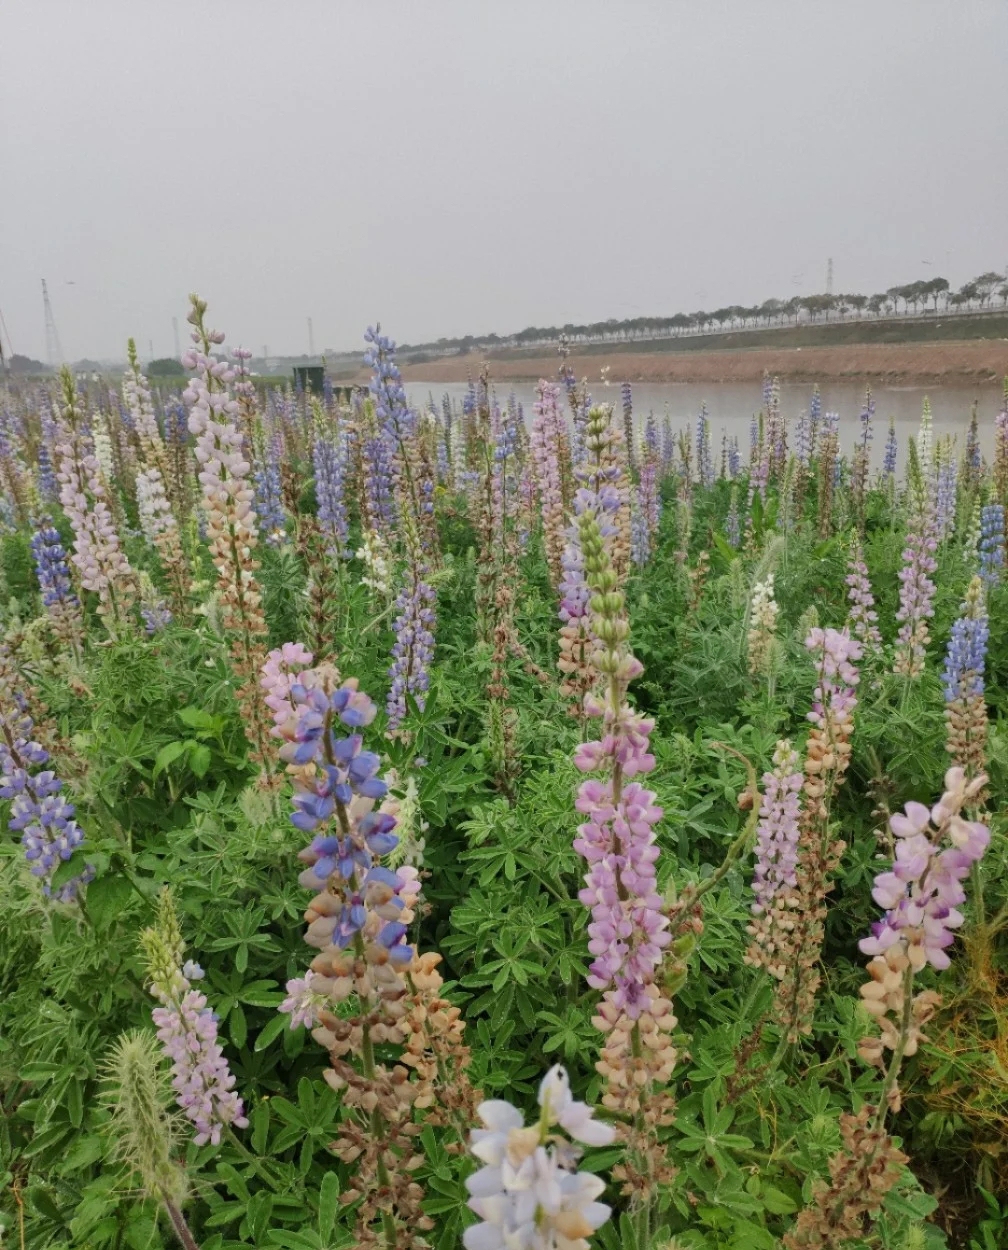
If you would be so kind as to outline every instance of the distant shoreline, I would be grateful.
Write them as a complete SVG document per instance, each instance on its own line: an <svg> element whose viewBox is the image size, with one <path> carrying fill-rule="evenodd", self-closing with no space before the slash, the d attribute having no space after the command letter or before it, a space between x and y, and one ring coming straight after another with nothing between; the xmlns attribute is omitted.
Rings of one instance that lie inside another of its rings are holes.
<svg viewBox="0 0 1008 1250"><path fill-rule="evenodd" d="M998 383L1008 372L1008 339L973 340L959 342L843 345L789 348L750 348L669 352L658 350L617 350L608 354L602 349L570 354L570 363L576 375L597 382L602 367L609 363L611 382L688 383L723 383L759 381L765 371L786 381L800 382L860 380L925 385L975 383L988 385ZM476 375L485 359L496 381L530 382L557 376L557 353L509 354L472 354L401 365L404 382L463 382Z"/></svg>

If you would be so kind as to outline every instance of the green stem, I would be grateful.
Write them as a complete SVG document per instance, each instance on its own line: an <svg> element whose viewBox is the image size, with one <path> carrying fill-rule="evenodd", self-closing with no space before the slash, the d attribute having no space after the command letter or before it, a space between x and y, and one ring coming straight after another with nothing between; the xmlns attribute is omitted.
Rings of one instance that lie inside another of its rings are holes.
<svg viewBox="0 0 1008 1250"><path fill-rule="evenodd" d="M903 979L903 1009L899 1036L885 1077L873 1126L876 1130L882 1128L888 1108L888 1098L896 1084L909 1036L912 1018L913 998L912 994L913 966L908 962Z"/></svg>

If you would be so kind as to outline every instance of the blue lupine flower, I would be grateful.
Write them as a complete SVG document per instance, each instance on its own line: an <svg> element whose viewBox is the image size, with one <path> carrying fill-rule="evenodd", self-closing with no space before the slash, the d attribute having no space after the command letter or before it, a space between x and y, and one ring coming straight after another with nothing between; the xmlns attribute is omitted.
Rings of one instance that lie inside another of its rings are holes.
<svg viewBox="0 0 1008 1250"><path fill-rule="evenodd" d="M981 532L979 549L981 578L988 589L999 586L1005 562L1004 508L999 503L985 505L981 512Z"/></svg>

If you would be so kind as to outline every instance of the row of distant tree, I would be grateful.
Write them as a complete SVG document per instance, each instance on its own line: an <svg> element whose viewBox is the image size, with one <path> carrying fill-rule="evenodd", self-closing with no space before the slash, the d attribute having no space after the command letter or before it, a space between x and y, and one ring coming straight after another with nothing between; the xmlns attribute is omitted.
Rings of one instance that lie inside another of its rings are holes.
<svg viewBox="0 0 1008 1250"><path fill-rule="evenodd" d="M465 336L460 338L442 338L433 343L400 345L403 352L422 352L445 355L462 353L483 348L532 346L557 340L561 334L573 342L627 341L744 329L826 321L923 315L923 313L985 311L1008 304L1008 275L989 271L952 292L948 280L938 277L897 286L873 295L852 294L795 296L788 300L772 298L753 306L732 305L713 310L678 314L546 327L531 326L512 335Z"/></svg>

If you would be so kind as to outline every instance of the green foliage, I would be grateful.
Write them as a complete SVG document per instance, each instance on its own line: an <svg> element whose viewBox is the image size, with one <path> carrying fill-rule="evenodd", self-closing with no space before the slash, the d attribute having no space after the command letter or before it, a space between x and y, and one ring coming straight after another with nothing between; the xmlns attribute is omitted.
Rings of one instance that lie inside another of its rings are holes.
<svg viewBox="0 0 1008 1250"><path fill-rule="evenodd" d="M204 1250L249 1246L326 1250L354 1243L341 1200L354 1171L330 1150L345 1111L323 1076L325 1053L276 1011L287 981L307 966L298 855L306 838L289 824L289 796L256 787L227 649L211 606L190 625L173 624L156 637L92 641L79 665L39 652L23 660L64 744L56 759L87 837L57 882L91 864L96 871L80 910L44 906L13 836L0 841L0 1171L7 1189L0 1211L8 1236L23 1215L25 1247L157 1248L171 1242L156 1199L183 1161L192 1180L188 1217ZM856 944L878 912L869 891L880 861L878 802L934 801L948 763L938 665L968 574L959 537L942 548L927 673L911 686L869 657L863 667L850 772L832 815L847 848L832 897L814 1033L804 1046L777 1056L769 982L744 963L751 898L745 857L711 884L685 982L677 994L677 1115L663 1142L679 1173L661 1199L660 1226L644 1229L614 1184L605 1196L616 1212L596 1240L605 1250L689 1247L693 1250L774 1250L840 1145L839 1116L877 1095L878 1080L856 1057L866 1020L856 1002L863 962ZM420 948L441 952L448 996L464 1010L473 1082L488 1096L529 1104L547 1067L562 1061L579 1096L598 1100L596 993L587 987L587 913L577 898L585 865L571 848L576 829L574 750L582 735L555 682L556 609L537 535L522 558L515 628L530 663L508 660L521 771L513 804L494 792L485 688L493 657L477 640L475 532L463 508L438 489L438 522L443 545L436 663L424 712L411 707L408 738L383 740L381 717L368 738L400 773L415 775L426 842ZM697 493L687 544L691 566L707 550L712 570L694 611L668 485L658 552L627 584L633 648L646 667L632 694L655 723L653 787L661 804L659 885L669 898L715 874L744 823L736 801L746 774L727 746L764 771L781 735L803 744L813 680L800 624L813 604L820 624L840 628L847 618L845 537L819 538L809 510L784 533L775 490L753 516L753 552L736 553L723 536L728 484ZM894 1123L912 1164L864 1246L897 1250L950 1244L985 1250L1006 1244L1005 1163L1005 837L1000 815L982 881L987 930L974 908L951 975L922 977L950 1002L905 1073L906 1104ZM162 1078L152 1066L141 932L153 925L162 887L171 885L188 951L206 970L204 986L251 1122L247 1131L198 1149L164 1116ZM333 575L340 591L329 627L340 669L381 702L386 687L392 616L376 609L354 563ZM433 1245L455 1247L466 1224L465 1162L428 1126L420 1139ZM904 527L882 490L868 496L865 548L885 644L893 642ZM1000 812L1008 789L1008 590L998 590L990 600L991 811ZM271 645L302 637L308 574L294 544L258 553ZM779 610L772 693L747 671L745 621L753 583L773 566ZM25 535L6 534L0 546L4 593L23 622L40 611ZM137 560L158 575L155 558L137 540ZM114 1111L101 1096L114 1074ZM588 1159L601 1172L619 1155Z"/></svg>

